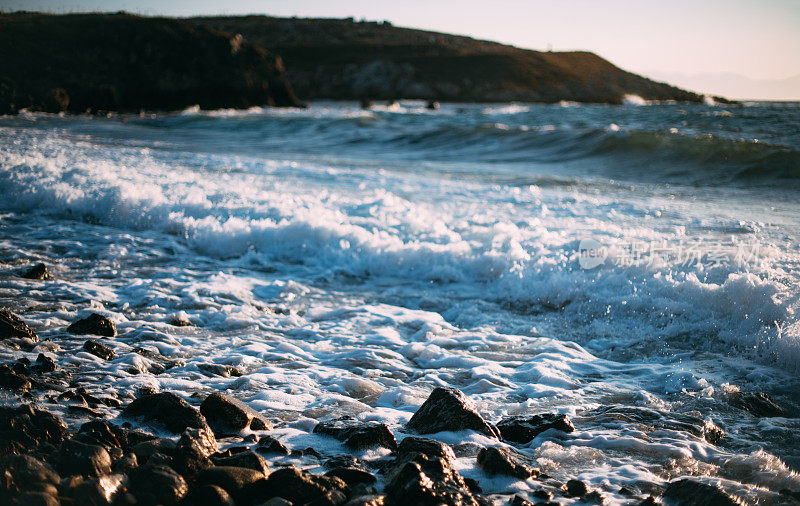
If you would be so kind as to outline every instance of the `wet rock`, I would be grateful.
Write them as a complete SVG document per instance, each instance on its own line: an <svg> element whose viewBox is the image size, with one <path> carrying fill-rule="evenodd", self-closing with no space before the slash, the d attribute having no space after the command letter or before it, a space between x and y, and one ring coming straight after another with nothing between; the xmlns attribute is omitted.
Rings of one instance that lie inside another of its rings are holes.
<svg viewBox="0 0 800 506"><path fill-rule="evenodd" d="M31 368L37 372L54 372L56 369L56 365L54 359L40 352L34 364L31 365Z"/></svg>
<svg viewBox="0 0 800 506"><path fill-rule="evenodd" d="M346 416L337 419L321 422L313 429L314 433L330 436L342 442L348 447L354 449L362 449L376 447L383 447L392 450L398 449L395 437L385 424L373 421L362 422L351 417Z"/></svg>
<svg viewBox="0 0 800 506"><path fill-rule="evenodd" d="M289 501L280 497L274 497L259 505L260 506L293 506L293 504Z"/></svg>
<svg viewBox="0 0 800 506"><path fill-rule="evenodd" d="M56 456L56 459L59 472L64 475L68 475L77 474L90 477L98 477L111 473L111 459L108 453L102 446L86 444L79 441L69 440L62 443Z"/></svg>
<svg viewBox="0 0 800 506"><path fill-rule="evenodd" d="M115 352L110 348L98 341L93 339L90 339L85 342L83 346L83 350L104 360L113 360L115 357Z"/></svg>
<svg viewBox="0 0 800 506"><path fill-rule="evenodd" d="M602 505L606 503L606 499L600 492L595 490L588 493L581 498L581 501L588 504L597 504Z"/></svg>
<svg viewBox="0 0 800 506"><path fill-rule="evenodd" d="M157 453L168 454L172 454L177 448L176 442L166 438L157 438L150 440L141 442L136 444L132 447L132 451L140 461L147 461L152 455Z"/></svg>
<svg viewBox="0 0 800 506"><path fill-rule="evenodd" d="M42 492L30 491L13 498L9 504L13 506L58 506L61 504L56 496Z"/></svg>
<svg viewBox="0 0 800 506"><path fill-rule="evenodd" d="M498 474L512 476L521 479L526 479L538 476L539 472L538 468L533 467L524 462L524 457L506 448L492 447L481 449L477 456L477 462L479 467L489 474Z"/></svg>
<svg viewBox="0 0 800 506"><path fill-rule="evenodd" d="M270 471L266 460L262 456L249 449L229 456L223 457L211 458L216 466L241 467L255 470L267 475L268 475Z"/></svg>
<svg viewBox="0 0 800 506"><path fill-rule="evenodd" d="M728 395L728 403L735 407L745 410L757 417L786 417L790 414L770 396L763 392L735 392Z"/></svg>
<svg viewBox="0 0 800 506"><path fill-rule="evenodd" d="M330 476L339 478L346 483L350 488L360 484L364 484L369 485L374 484L377 480L373 474L361 469L353 467L337 467L325 473L325 476Z"/></svg>
<svg viewBox="0 0 800 506"><path fill-rule="evenodd" d="M585 483L579 480L575 479L571 479L564 485L564 489L568 497L582 497L588 493L588 488Z"/></svg>
<svg viewBox="0 0 800 506"><path fill-rule="evenodd" d="M333 506L343 504L346 500L347 485L340 479L335 477L315 475L292 466L273 471L268 479L257 487L253 495L263 499L278 497L288 500L295 504L307 504L311 503L322 506Z"/></svg>
<svg viewBox="0 0 800 506"><path fill-rule="evenodd" d="M13 497L17 497L26 491L36 491L55 496L58 492L57 488L60 482L60 478L56 472L44 463L29 455L10 455L0 457L0 504L5 504L5 501L10 501Z"/></svg>
<svg viewBox="0 0 800 506"><path fill-rule="evenodd" d="M93 313L86 318L77 321L68 326L66 330L71 333L83 335L88 334L110 337L114 337L117 333L115 323L107 318L96 313Z"/></svg>
<svg viewBox="0 0 800 506"><path fill-rule="evenodd" d="M664 492L662 498L677 506L736 506L742 504L736 500L717 487L713 485L690 479L682 479L670 483Z"/></svg>
<svg viewBox="0 0 800 506"><path fill-rule="evenodd" d="M428 434L445 431L473 430L494 438L500 438L497 430L486 422L477 411L471 401L460 391L454 388L437 387L407 423L407 428L421 434Z"/></svg>
<svg viewBox="0 0 800 506"><path fill-rule="evenodd" d="M213 376L214 375L224 377L238 377L242 376L241 370L233 366L228 365L210 364L204 363L197 366L200 371Z"/></svg>
<svg viewBox="0 0 800 506"><path fill-rule="evenodd" d="M491 503L481 496L473 494L463 477L445 459L432 457L419 453L411 453L397 458L386 470L384 490L391 502L399 504L440 505L487 505Z"/></svg>
<svg viewBox="0 0 800 506"><path fill-rule="evenodd" d="M533 506L533 503L531 502L519 495L515 495L512 499L509 504L509 506Z"/></svg>
<svg viewBox="0 0 800 506"><path fill-rule="evenodd" d="M177 443L177 448L180 449L190 447L196 449L205 456L209 456L217 451L217 444L216 439L212 431L208 427L202 428L187 428L182 434Z"/></svg>
<svg viewBox="0 0 800 506"><path fill-rule="evenodd" d="M456 459L453 449L448 445L439 441L432 439L412 436L408 436L402 440L398 447L397 453L398 455L418 453L435 458L441 458L452 464Z"/></svg>
<svg viewBox="0 0 800 506"><path fill-rule="evenodd" d="M225 435L237 434L248 427L253 430L272 430L272 424L265 419L257 412L239 400L230 397L219 393L212 393L201 404L200 411L207 420L209 425L218 437Z"/></svg>
<svg viewBox="0 0 800 506"><path fill-rule="evenodd" d="M249 468L222 466L214 466L199 473L197 477L197 483L200 485L213 485L218 486L230 494L237 503L246 495L251 495L249 489L258 482L264 482L266 477L264 473Z"/></svg>
<svg viewBox="0 0 800 506"><path fill-rule="evenodd" d="M173 433L181 433L187 428L204 428L208 427L206 420L201 413L176 394L169 392L145 395L131 402L123 411L121 416L126 417L140 418L149 423L155 424Z"/></svg>
<svg viewBox="0 0 800 506"><path fill-rule="evenodd" d="M168 506L176 504L186 496L188 491L188 486L184 478L169 467L153 465L146 465L131 470L128 475L129 481L128 489L137 500L137 506L152 506L161 505Z"/></svg>
<svg viewBox="0 0 800 506"><path fill-rule="evenodd" d="M188 499L189 504L200 506L234 506L235 504L233 500L226 490L216 485L204 485L193 490L189 496Z"/></svg>
<svg viewBox="0 0 800 506"><path fill-rule="evenodd" d="M0 367L0 388L8 390L23 392L30 390L33 386L27 375L28 372L25 367L16 367L10 364L2 364Z"/></svg>
<svg viewBox="0 0 800 506"><path fill-rule="evenodd" d="M53 279L53 277L48 270L44 263L38 263L20 276L27 279L40 280L49 280Z"/></svg>
<svg viewBox="0 0 800 506"><path fill-rule="evenodd" d="M140 443L157 439L155 436L139 431L130 430L116 426L108 422L99 420L95 420L83 424L78 432L73 439L89 444L93 444L103 446L113 456L114 453L130 453L135 445ZM174 443L170 440L170 443L174 449Z"/></svg>
<svg viewBox="0 0 800 506"><path fill-rule="evenodd" d="M35 332L19 317L6 309L0 309L0 339L17 338L26 338L35 342L39 340Z"/></svg>
<svg viewBox="0 0 800 506"><path fill-rule="evenodd" d="M333 469L339 467L349 467L362 469L365 467L363 462L352 455L344 454L338 454L340 455L335 455L326 460L323 465L328 469Z"/></svg>
<svg viewBox="0 0 800 506"><path fill-rule="evenodd" d="M708 442L713 444L717 444L724 436L724 431L718 426L710 420L706 420L703 425L701 430L704 438Z"/></svg>
<svg viewBox="0 0 800 506"><path fill-rule="evenodd" d="M17 407L0 406L0 454L12 454L31 449L46 442L52 445L58 445L66 438L66 428L63 422L57 417L46 411L36 409L29 405Z"/></svg>
<svg viewBox="0 0 800 506"><path fill-rule="evenodd" d="M387 504L385 496L381 495L366 495L362 496L356 497L347 502L344 506L383 506Z"/></svg>
<svg viewBox="0 0 800 506"><path fill-rule="evenodd" d="M115 503L120 494L124 489L122 475L110 475L99 478L83 481L72 489L69 493L70 497L74 500L74 504L84 506L107 506Z"/></svg>
<svg viewBox="0 0 800 506"><path fill-rule="evenodd" d="M117 473L128 473L130 469L137 467L139 464L137 457L134 453L126 453L118 459L113 463L112 470Z"/></svg>
<svg viewBox="0 0 800 506"><path fill-rule="evenodd" d="M575 429L571 421L566 415L546 413L547 414L514 416L505 418L499 422L496 426L504 440L516 443L524 444L529 442L539 434L549 429L554 429L571 434Z"/></svg>
<svg viewBox="0 0 800 506"><path fill-rule="evenodd" d="M266 435L259 438L257 451L268 454L271 453L283 455L288 455L292 452L281 442L272 436Z"/></svg>

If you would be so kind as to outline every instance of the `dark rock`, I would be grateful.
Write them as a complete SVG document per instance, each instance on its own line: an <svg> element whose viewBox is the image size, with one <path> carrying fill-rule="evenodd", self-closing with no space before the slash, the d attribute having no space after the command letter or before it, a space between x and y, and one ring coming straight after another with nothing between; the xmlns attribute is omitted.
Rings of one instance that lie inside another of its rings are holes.
<svg viewBox="0 0 800 506"><path fill-rule="evenodd" d="M348 486L352 487L359 484L371 485L377 481L374 475L364 470L353 467L337 467L325 473L325 476L331 476L342 479Z"/></svg>
<svg viewBox="0 0 800 506"><path fill-rule="evenodd" d="M90 339L85 342L83 346L83 350L104 360L113 360L115 357L115 352L111 349L102 343L96 340Z"/></svg>
<svg viewBox="0 0 800 506"><path fill-rule="evenodd" d="M326 460L323 465L328 469L333 469L339 467L347 467L363 469L365 467L363 462L352 455L344 454L339 454L331 457Z"/></svg>
<svg viewBox="0 0 800 506"><path fill-rule="evenodd" d="M266 435L259 438L257 451L264 453L272 453L284 455L288 455L292 452L281 442L272 436Z"/></svg>
<svg viewBox="0 0 800 506"><path fill-rule="evenodd" d="M252 486L256 482L265 480L266 476L263 472L252 469L239 467L219 466L214 466L199 473L197 477L197 483L201 485L216 485L227 491L235 500L240 496L245 488Z"/></svg>
<svg viewBox="0 0 800 506"><path fill-rule="evenodd" d="M143 396L131 402L123 411L121 416L126 417L142 418L147 422L156 424L173 433L181 433L187 428L204 428L208 426L205 419L201 413L176 394L168 392Z"/></svg>
<svg viewBox="0 0 800 506"><path fill-rule="evenodd" d="M46 493L50 495L57 495L60 479L57 473L48 466L31 456L27 455L11 455L0 457L0 505L27 491L37 491Z"/></svg>
<svg viewBox="0 0 800 506"><path fill-rule="evenodd" d="M341 441L351 449L361 449L375 447L383 447L392 450L398 449L395 437L385 424L373 421L362 422L348 416L322 422L313 429L314 433L330 436Z"/></svg>
<svg viewBox="0 0 800 506"><path fill-rule="evenodd" d="M365 495L356 497L347 502L344 506L383 506L387 504L385 496L381 495Z"/></svg>
<svg viewBox="0 0 800 506"><path fill-rule="evenodd" d="M197 366L199 370L210 375L214 375L224 377L238 377L243 376L241 372L237 367L227 365L211 364L204 363Z"/></svg>
<svg viewBox="0 0 800 506"><path fill-rule="evenodd" d="M492 447L481 449L477 456L477 462L479 467L489 474L499 474L512 476L521 479L526 479L539 476L539 470L530 466L523 461L524 457L506 448Z"/></svg>
<svg viewBox="0 0 800 506"><path fill-rule="evenodd" d="M96 477L103 476L111 472L111 459L108 453L102 446L86 444L75 440L69 440L63 442L60 447L56 457L59 472L64 475L77 474L90 477Z"/></svg>
<svg viewBox="0 0 800 506"><path fill-rule="evenodd" d="M552 493L546 490L542 489L539 489L532 492L531 491L531 496L537 499L541 499L547 501L551 499L552 497Z"/></svg>
<svg viewBox="0 0 800 506"><path fill-rule="evenodd" d="M143 461L149 459L149 457L156 453L171 454L178 448L176 442L166 438L155 438L155 439L139 442L132 447L132 451L138 459Z"/></svg>
<svg viewBox="0 0 800 506"><path fill-rule="evenodd" d="M253 495L264 499L276 497L280 497L288 500L295 504L307 504L311 503L321 506L333 506L343 504L346 500L347 485L340 478L315 475L292 466L273 471L267 480L259 485Z"/></svg>
<svg viewBox="0 0 800 506"><path fill-rule="evenodd" d="M596 491L592 491L581 497L581 501L588 504L601 504L599 505L605 504L606 501L604 496L600 492Z"/></svg>
<svg viewBox="0 0 800 506"><path fill-rule="evenodd" d="M566 493L569 497L582 497L588 493L588 488L585 483L579 480L575 479L571 479L565 484L564 489Z"/></svg>
<svg viewBox="0 0 800 506"><path fill-rule="evenodd" d="M212 393L201 404L200 410L207 420L209 425L218 437L231 434L236 434L249 427L253 430L272 430L272 425L257 412L242 402L238 400L219 393Z"/></svg>
<svg viewBox="0 0 800 506"><path fill-rule="evenodd" d="M213 485L204 485L193 490L188 497L189 504L200 506L234 506L235 504L229 493L219 486Z"/></svg>
<svg viewBox="0 0 800 506"><path fill-rule="evenodd" d="M176 504L186 496L188 491L188 486L183 477L170 468L165 466L147 465L132 469L128 474L129 482L128 489L138 501L137 505L146 506L154 506L159 505L168 506Z"/></svg>
<svg viewBox="0 0 800 506"><path fill-rule="evenodd" d="M17 407L0 406L0 454L11 454L34 448L40 444L47 443L57 445L64 441L66 434L66 427L60 419L48 412L36 409L29 405Z"/></svg>
<svg viewBox="0 0 800 506"><path fill-rule="evenodd" d="M736 392L728 395L728 402L733 406L747 411L757 417L786 417L790 414L770 396L763 392Z"/></svg>
<svg viewBox="0 0 800 506"><path fill-rule="evenodd" d="M512 499L509 504L509 506L533 506L533 503L524 498L519 495L515 495Z"/></svg>
<svg viewBox="0 0 800 506"><path fill-rule="evenodd" d="M106 506L116 503L123 489L123 476L108 476L101 479L93 479L84 481L80 483L70 491L69 496L74 500L74 504L84 506Z"/></svg>
<svg viewBox="0 0 800 506"><path fill-rule="evenodd" d="M741 504L741 502L733 498L716 486L689 479L682 479L670 483L663 494L663 498L678 506L736 506Z"/></svg>
<svg viewBox="0 0 800 506"><path fill-rule="evenodd" d="M52 372L56 370L56 366L55 362L52 358L40 353L37 358L35 363L30 366L40 372Z"/></svg>
<svg viewBox="0 0 800 506"><path fill-rule="evenodd" d="M662 503L653 496L651 495L650 495L640 502L638 506L656 506L662 504Z"/></svg>
<svg viewBox="0 0 800 506"><path fill-rule="evenodd" d="M112 470L117 473L127 474L129 470L138 466L139 464L137 457L134 453L127 453L115 461L112 467Z"/></svg>
<svg viewBox="0 0 800 506"><path fill-rule="evenodd" d="M27 375L28 371L23 367L15 367L9 364L0 365L0 388L15 391L20 391L24 392L29 390L32 388L32 384Z"/></svg>
<svg viewBox="0 0 800 506"><path fill-rule="evenodd" d="M117 333L115 323L107 318L96 313L93 313L86 318L77 321L68 326L66 330L73 334L78 334L82 335L89 334L110 337L114 337Z"/></svg>
<svg viewBox="0 0 800 506"><path fill-rule="evenodd" d="M39 340L35 332L19 317L6 309L0 309L0 339L17 338L27 338L35 342Z"/></svg>
<svg viewBox="0 0 800 506"><path fill-rule="evenodd" d="M270 471L266 460L261 456L250 449L229 456L218 458L211 458L216 466L241 467L255 470L267 475L268 475Z"/></svg>
<svg viewBox="0 0 800 506"><path fill-rule="evenodd" d="M452 449L449 445L433 439L412 436L408 436L402 440L398 447L397 454L400 455L414 453L418 453L435 458L442 458L452 464L457 459Z"/></svg>
<svg viewBox="0 0 800 506"><path fill-rule="evenodd" d="M44 492L30 491L22 494L17 497L15 497L11 500L10 504L14 506L59 506L60 502L56 496Z"/></svg>
<svg viewBox="0 0 800 506"><path fill-rule="evenodd" d="M293 504L289 501L280 497L274 497L262 503L258 506L293 506Z"/></svg>
<svg viewBox="0 0 800 506"><path fill-rule="evenodd" d="M44 263L40 263L35 265L23 274L21 277L29 279L38 280L50 280L53 278L49 271Z"/></svg>
<svg viewBox="0 0 800 506"><path fill-rule="evenodd" d="M205 456L209 456L217 451L217 444L216 439L212 431L208 427L202 428L187 428L182 434L177 443L177 448L180 449L190 447L196 449Z"/></svg>
<svg viewBox="0 0 800 506"><path fill-rule="evenodd" d="M198 438L194 437L187 438L185 431L174 452L170 454L171 467L181 474L185 477L192 477L197 476L200 472L213 466L213 464L209 457L209 442L202 442L203 437ZM210 432L210 429L186 429L195 431ZM214 440L214 448L216 448L216 444Z"/></svg>
<svg viewBox="0 0 800 506"><path fill-rule="evenodd" d="M428 434L445 431L473 430L494 438L500 438L497 430L486 422L477 411L475 407L462 392L454 388L437 387L407 423L407 428L421 434Z"/></svg>
<svg viewBox="0 0 800 506"><path fill-rule="evenodd" d="M546 413L547 414L514 416L505 418L499 422L496 426L504 440L517 443L523 444L527 443L536 437L540 433L552 428L563 432L570 433L575 430L574 426L570 420L566 415Z"/></svg>
<svg viewBox="0 0 800 506"><path fill-rule="evenodd" d="M398 504L415 504L428 506L441 505L487 505L491 503L484 498L473 493L463 478L445 459L432 457L419 453L409 453L397 458L385 471L385 485L384 490L391 502Z"/></svg>
<svg viewBox="0 0 800 506"><path fill-rule="evenodd" d="M134 446L140 443L157 439L156 437L139 431L135 431L122 428L105 421L95 420L86 423L81 426L79 431L73 439L89 444L101 445L110 453L116 449L121 451L121 453L127 453L131 452ZM171 440L170 443L174 449L174 444Z"/></svg>

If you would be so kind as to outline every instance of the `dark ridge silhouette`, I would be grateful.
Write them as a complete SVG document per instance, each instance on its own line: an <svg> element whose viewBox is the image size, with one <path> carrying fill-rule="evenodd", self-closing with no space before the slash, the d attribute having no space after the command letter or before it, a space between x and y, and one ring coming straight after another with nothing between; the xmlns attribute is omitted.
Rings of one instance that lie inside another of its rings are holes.
<svg viewBox="0 0 800 506"><path fill-rule="evenodd" d="M21 109L54 112L169 110L181 109L196 104L208 109L227 107L241 108L259 105L302 106L284 77L282 61L261 47L207 27L175 19L139 17L123 13L55 15L19 12L0 15L0 114L16 113Z"/></svg>
<svg viewBox="0 0 800 506"><path fill-rule="evenodd" d="M284 58L287 76L300 96L306 99L370 99L391 100L401 98L458 101L515 101L556 102L564 100L577 102L620 103L628 93L650 100L702 101L704 96L645 78L618 68L606 60L590 52L540 52L466 37L413 29L395 27L388 23L357 22L352 19L314 19L244 16L240 17L203 17L187 19L192 23L209 26L233 34L241 34L245 40L267 47Z"/></svg>

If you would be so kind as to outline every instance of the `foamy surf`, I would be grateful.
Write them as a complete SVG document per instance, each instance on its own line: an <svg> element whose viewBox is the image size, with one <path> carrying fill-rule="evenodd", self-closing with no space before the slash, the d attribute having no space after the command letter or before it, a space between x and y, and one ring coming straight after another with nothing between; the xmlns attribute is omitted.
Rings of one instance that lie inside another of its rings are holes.
<svg viewBox="0 0 800 506"><path fill-rule="evenodd" d="M401 439L404 424L436 385L453 385L469 396L491 422L512 414L549 411L572 415L578 429L572 434L545 434L522 450L557 480L580 478L616 503L624 500L619 487L655 488L682 474L699 474L750 500L778 501L780 488L795 488L799 448L782 441L798 427L789 416L760 420L728 402L736 390L766 390L784 405L795 408L799 359L797 206L779 192L766 210L762 193L733 185L716 185L712 199L704 189L609 179L602 170L587 176L568 169L568 152L524 137L574 131L574 125L558 122L548 106L481 107L478 128L467 128L476 111L415 112L414 107L372 111L366 123L356 107L327 104L307 111L187 112L179 116L148 118L3 118L0 157L4 302L25 311L26 319L65 353L74 343L63 327L92 311L115 320L120 336L108 342L119 358L103 363L85 352L63 357L66 362L124 400L139 388L193 395L224 390L284 422L274 433L288 444L333 453L344 451L341 444L309 432L320 419L344 413L388 423ZM597 122L607 150L634 155L654 139L635 108L576 106L565 109ZM459 470L493 494L530 488L530 483L488 476L467 456L458 458ZM55 277L46 290L12 275L33 260L52 264ZM727 439L713 444L697 428L707 420L724 428ZM444 442L487 444L480 434L441 433ZM429 121L441 121L432 142L413 133ZM209 364L236 367L240 377L208 375ZM512 145L525 163L489 159ZM605 132L608 110L615 110L617 131ZM339 147L307 153L313 143L334 146L337 135ZM581 131L577 138L592 144L598 134ZM590 167L599 149L575 162ZM478 144L485 158L471 158L471 144ZM434 156L451 145L450 159ZM18 358L22 352L3 351L3 358ZM681 116L674 106L662 114ZM646 132L631 139L630 129Z"/></svg>

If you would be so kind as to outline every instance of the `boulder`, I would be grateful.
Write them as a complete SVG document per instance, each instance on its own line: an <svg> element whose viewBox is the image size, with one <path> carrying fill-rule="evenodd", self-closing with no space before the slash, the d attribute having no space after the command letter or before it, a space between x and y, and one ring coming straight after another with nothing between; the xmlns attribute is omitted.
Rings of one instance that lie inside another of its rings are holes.
<svg viewBox="0 0 800 506"><path fill-rule="evenodd" d="M569 479L563 488L565 492L568 497L582 497L586 495L589 491L587 485L583 481L575 479Z"/></svg>
<svg viewBox="0 0 800 506"><path fill-rule="evenodd" d="M218 437L226 435L237 434L249 427L252 430L271 430L273 425L261 415L241 401L219 393L211 393L203 402L200 407L200 411L206 419L209 425Z"/></svg>
<svg viewBox="0 0 800 506"><path fill-rule="evenodd" d="M169 392L163 392L143 396L131 402L122 412L121 416L126 417L138 418L163 428L174 433L180 433L189 428L196 428L200 429L208 427L206 420L201 413L176 394Z"/></svg>
<svg viewBox="0 0 800 506"><path fill-rule="evenodd" d="M63 475L80 475L90 477L98 477L106 475L111 472L111 459L109 454L102 446L86 444L75 440L63 441L56 456L57 463L59 472Z"/></svg>
<svg viewBox="0 0 800 506"><path fill-rule="evenodd" d="M35 342L38 341L38 337L34 331L18 316L6 309L0 309L0 339L17 338L27 338Z"/></svg>
<svg viewBox="0 0 800 506"><path fill-rule="evenodd" d="M384 473L385 484L384 489L390 503L395 504L415 504L427 506L450 505L456 506L469 505L487 505L491 504L487 499L472 492L463 477L443 458L430 457L420 453L410 453L398 457L395 461L388 465Z"/></svg>
<svg viewBox="0 0 800 506"><path fill-rule="evenodd" d="M28 279L39 280L49 280L54 279L44 263L38 263L21 275L21 277Z"/></svg>
<svg viewBox="0 0 800 506"><path fill-rule="evenodd" d="M574 426L571 421L566 415L545 413L547 414L514 416L505 418L499 422L496 426L505 441L524 444L529 442L542 432L552 428L569 434L575 430Z"/></svg>
<svg viewBox="0 0 800 506"><path fill-rule="evenodd" d="M539 476L539 470L526 463L524 457L509 449L497 447L489 447L481 450L477 456L477 463L479 467L489 474L496 474L512 476L523 480Z"/></svg>
<svg viewBox="0 0 800 506"><path fill-rule="evenodd" d="M214 376L214 375L224 377L238 377L242 376L241 370L233 366L227 365L214 364L202 363L197 366L200 371L209 375Z"/></svg>
<svg viewBox="0 0 800 506"><path fill-rule="evenodd" d="M353 467L337 467L325 473L325 476L329 476L338 478L345 482L350 487L362 484L369 485L374 484L377 480L373 474L361 469Z"/></svg>
<svg viewBox="0 0 800 506"><path fill-rule="evenodd" d="M104 360L113 360L115 357L115 353L112 349L100 342L94 339L90 339L85 342L82 349L87 352L100 358Z"/></svg>
<svg viewBox="0 0 800 506"><path fill-rule="evenodd" d="M254 495L262 499L279 497L287 500L294 504L306 504L311 503L322 506L334 506L342 504L346 501L346 494L347 486L344 481L336 477L315 475L292 466L272 471L267 480L259 485Z"/></svg>
<svg viewBox="0 0 800 506"><path fill-rule="evenodd" d="M184 478L169 467L156 465L147 465L132 469L128 474L129 483L128 490L137 499L137 506L154 506L158 505L169 506L176 504L182 500L188 493L188 486Z"/></svg>
<svg viewBox="0 0 800 506"><path fill-rule="evenodd" d="M18 407L0 406L0 454L7 454L20 453L44 443L58 445L66 438L66 426L58 417L46 411L36 409L29 405L24 405Z"/></svg>
<svg viewBox="0 0 800 506"><path fill-rule="evenodd" d="M239 467L251 469L261 472L265 475L269 474L270 470L266 460L260 455L249 449L229 456L215 457L212 456L213 463L218 466L235 467Z"/></svg>
<svg viewBox="0 0 800 506"><path fill-rule="evenodd" d="M458 389L446 387L437 387L407 423L406 428L420 434L429 434L444 431L451 431L472 430L493 438L500 438L499 432L482 418L470 400Z"/></svg>
<svg viewBox="0 0 800 506"><path fill-rule="evenodd" d="M348 447L354 449L362 449L376 447L383 447L392 450L398 449L395 437L385 424L373 421L362 422L351 417L346 416L337 419L321 422L313 429L314 433L330 436L342 442Z"/></svg>
<svg viewBox="0 0 800 506"><path fill-rule="evenodd" d="M206 457L211 455L217 451L217 443L214 435L210 428L205 427L201 428L187 428L182 434L177 443L177 449L192 447L197 450Z"/></svg>
<svg viewBox="0 0 800 506"><path fill-rule="evenodd" d="M455 463L456 457L452 448L448 445L439 441L427 438L408 436L402 440L398 447L397 454L400 455L418 453L435 458L441 458L450 463Z"/></svg>
<svg viewBox="0 0 800 506"><path fill-rule="evenodd" d="M67 332L74 334L84 335L89 334L109 337L113 337L117 334L116 327L113 321L97 313L93 313L86 318L78 320L67 327Z"/></svg>
<svg viewBox="0 0 800 506"><path fill-rule="evenodd" d="M289 455L291 452L284 444L277 439L269 435L265 435L260 438L258 442L257 451L268 454L273 453L283 455Z"/></svg>
<svg viewBox="0 0 800 506"><path fill-rule="evenodd" d="M266 476L263 472L248 468L227 466L214 466L199 473L197 477L197 483L200 485L216 485L228 492L235 500L247 493L245 489L250 487L257 482L265 480Z"/></svg>
<svg viewBox="0 0 800 506"><path fill-rule="evenodd" d="M663 494L663 499L667 500L671 504L682 506L737 506L743 504L729 495L716 486L691 479L681 479L670 483L667 487Z"/></svg>
<svg viewBox="0 0 800 506"><path fill-rule="evenodd" d="M58 474L48 466L30 455L9 455L0 457L0 504L27 491L43 492L53 496L57 495L60 478Z"/></svg>
<svg viewBox="0 0 800 506"><path fill-rule="evenodd" d="M188 503L197 506L236 506L229 493L220 487L215 485L204 485L194 489L190 494L188 498Z"/></svg>

